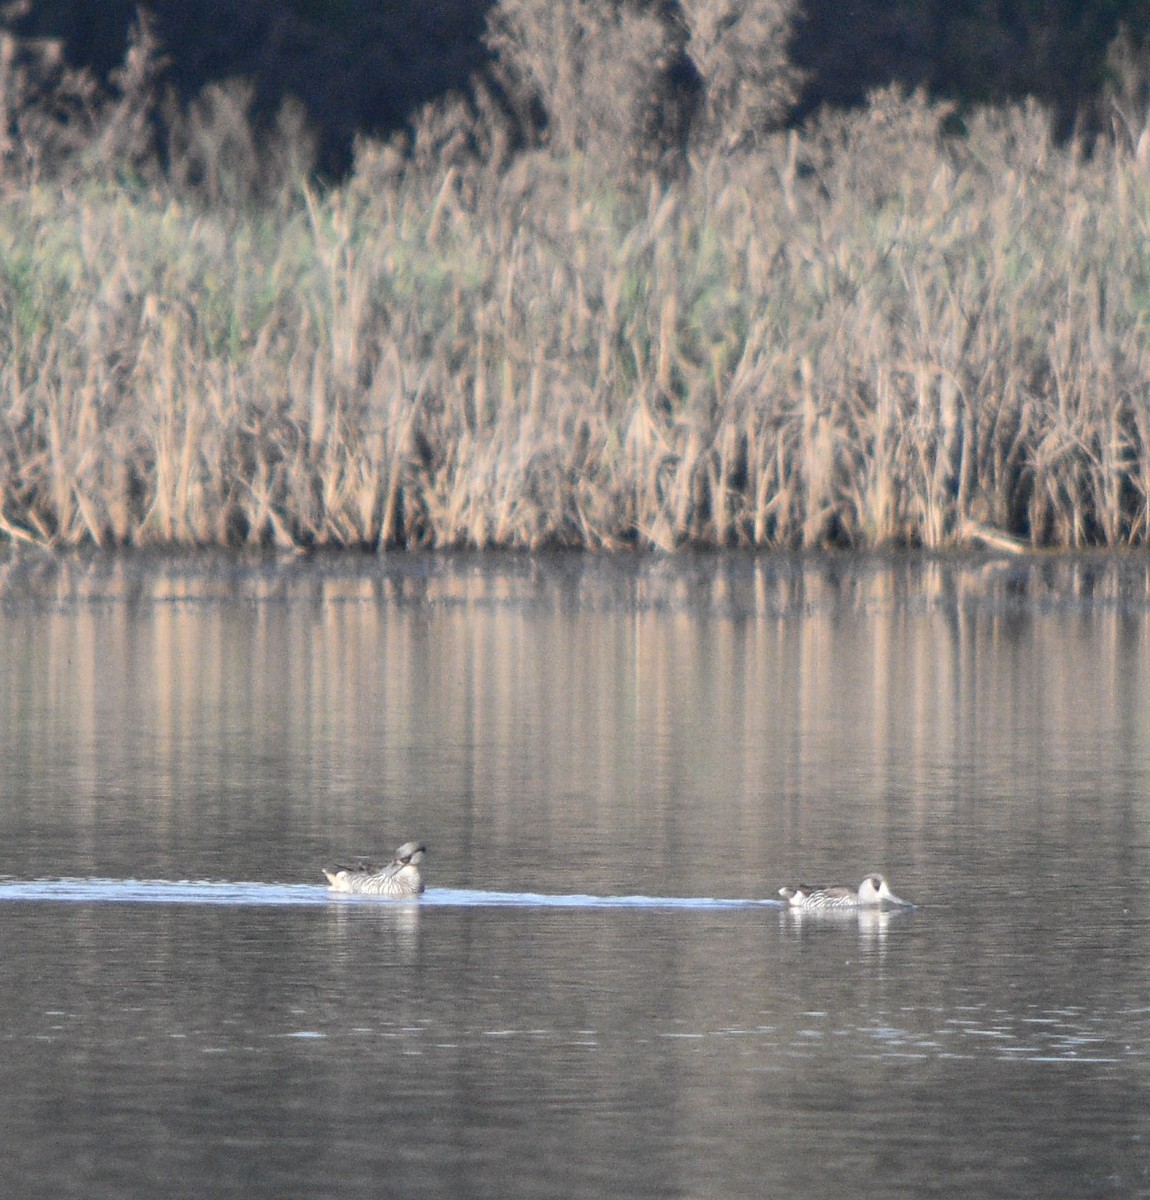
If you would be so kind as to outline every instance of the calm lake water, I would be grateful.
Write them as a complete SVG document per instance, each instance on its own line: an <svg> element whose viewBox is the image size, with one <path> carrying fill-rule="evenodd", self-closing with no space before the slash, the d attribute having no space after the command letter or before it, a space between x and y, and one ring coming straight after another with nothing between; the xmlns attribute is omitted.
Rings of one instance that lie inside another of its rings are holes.
<svg viewBox="0 0 1150 1200"><path fill-rule="evenodd" d="M1150 1197L1150 558L394 557L283 560L15 555L0 560L0 1175L12 1197L669 1197ZM318 868L340 856L383 856L412 836L429 842L429 892L418 905L330 895ZM881 869L914 911L800 920L771 903L782 882L857 882Z"/></svg>

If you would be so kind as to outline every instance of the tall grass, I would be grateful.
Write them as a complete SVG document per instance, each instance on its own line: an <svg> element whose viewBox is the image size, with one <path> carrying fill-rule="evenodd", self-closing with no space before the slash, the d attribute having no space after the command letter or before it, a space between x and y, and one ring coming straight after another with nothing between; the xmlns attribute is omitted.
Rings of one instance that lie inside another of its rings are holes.
<svg viewBox="0 0 1150 1200"><path fill-rule="evenodd" d="M1063 547L1141 545L1150 539L1150 137L1084 148L1054 142L1045 116L1032 106L974 114L961 137L942 136L943 110L887 91L858 114L821 119L799 131L696 142L675 178L627 164L604 141L570 132L515 155L488 153L498 133L472 105L429 110L408 147L362 143L352 176L327 191L306 185L298 132L230 156L212 152L213 109L201 107L183 137L197 148L162 176L109 177L106 159L51 178L10 160L0 199L0 533L34 543L578 547L959 545L974 540ZM257 151L279 171L271 203L241 166ZM243 144L235 93L223 92L230 144Z"/></svg>

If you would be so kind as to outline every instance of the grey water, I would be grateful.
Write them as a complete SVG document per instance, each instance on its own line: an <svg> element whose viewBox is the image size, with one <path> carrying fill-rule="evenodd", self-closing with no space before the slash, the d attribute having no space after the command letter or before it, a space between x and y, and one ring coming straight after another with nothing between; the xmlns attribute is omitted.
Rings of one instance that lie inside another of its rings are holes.
<svg viewBox="0 0 1150 1200"><path fill-rule="evenodd" d="M1143 557L432 556L269 558L39 555L0 557L0 1174L6 1194L23 1197L431 1197L1150 1196L1150 560ZM329 893L320 866L350 856L382 857L413 836L428 842L428 893L414 904ZM914 910L830 917L787 913L776 901L780 883L857 882L881 870Z"/></svg>

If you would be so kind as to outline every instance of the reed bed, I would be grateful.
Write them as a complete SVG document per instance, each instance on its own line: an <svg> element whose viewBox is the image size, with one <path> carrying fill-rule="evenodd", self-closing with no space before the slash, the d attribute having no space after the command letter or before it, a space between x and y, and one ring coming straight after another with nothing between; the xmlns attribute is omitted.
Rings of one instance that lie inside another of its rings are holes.
<svg viewBox="0 0 1150 1200"><path fill-rule="evenodd" d="M1150 170L1145 145L1057 145L1041 112L1027 106L972 115L962 136L940 135L941 110L888 91L862 112L823 120L736 151L695 152L679 178L626 176L592 153L535 150L498 165L434 144L401 157L394 146L363 143L350 178L324 192L295 177L274 205L207 203L173 185L79 177L12 180L0 194L0 533L35 543L408 547L953 546L983 539L1007 546L1143 545L1150 537ZM447 119L441 111L419 134L429 142Z"/></svg>

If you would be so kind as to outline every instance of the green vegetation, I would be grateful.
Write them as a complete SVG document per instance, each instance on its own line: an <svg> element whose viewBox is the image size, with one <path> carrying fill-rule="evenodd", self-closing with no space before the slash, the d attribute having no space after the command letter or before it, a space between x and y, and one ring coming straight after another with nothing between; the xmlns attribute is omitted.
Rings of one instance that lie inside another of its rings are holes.
<svg viewBox="0 0 1150 1200"><path fill-rule="evenodd" d="M304 135L290 119L259 145L243 137L243 96L224 89L172 137L163 171L139 148L146 126L127 120L132 95L93 114L88 141L47 168L38 154L10 152L0 197L0 533L46 545L146 543L401 546L955 545L982 539L1060 546L1145 544L1150 538L1150 135L1127 111L1125 140L1059 144L1033 105L967 113L962 136L945 136L950 111L887 90L861 110L774 134L735 127L743 110L759 114L790 86L783 69L754 96L707 94L709 130L675 164L645 159L644 79L617 88L607 106L595 72L545 77L528 22L552 10L520 0L502 6L509 72L568 113L522 152L501 147L497 119L480 104L447 103L425 112L410 145L361 142L349 178L324 192L306 183ZM601 21L596 36L628 42L639 64L652 29Z"/></svg>

